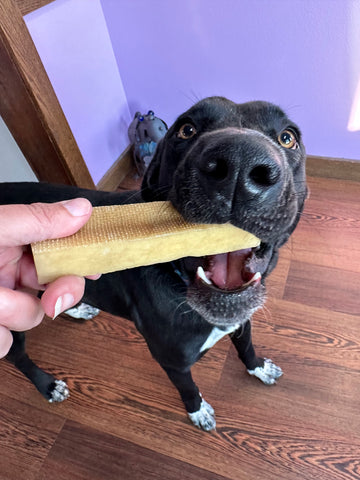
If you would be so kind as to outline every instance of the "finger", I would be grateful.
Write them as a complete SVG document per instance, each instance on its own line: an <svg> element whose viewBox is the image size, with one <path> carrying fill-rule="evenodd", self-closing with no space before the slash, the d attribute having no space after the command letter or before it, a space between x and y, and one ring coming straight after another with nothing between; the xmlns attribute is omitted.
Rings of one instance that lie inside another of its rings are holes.
<svg viewBox="0 0 360 480"><path fill-rule="evenodd" d="M32 255L26 252L23 255L18 265L18 275L17 282L16 286L21 288L23 287L30 288L38 290L42 290L46 287L44 285L40 285L38 281L37 274Z"/></svg>
<svg viewBox="0 0 360 480"><path fill-rule="evenodd" d="M0 248L0 286L13 289L15 288L16 281L18 269L18 263L22 256L23 252L22 247L11 247L9 248Z"/></svg>
<svg viewBox="0 0 360 480"><path fill-rule="evenodd" d="M11 347L13 340L13 338L11 332L5 327L1 325L0 326L0 358L1 358L5 357L8 353Z"/></svg>
<svg viewBox="0 0 360 480"><path fill-rule="evenodd" d="M59 238L70 235L74 233L85 224L90 217L92 209L91 203L83 197L53 204L38 203L27 205L4 205L0 206L0 225L2 225L2 232L0 240L0 246L13 246L26 245L36 241L55 238Z"/></svg>
<svg viewBox="0 0 360 480"><path fill-rule="evenodd" d="M93 274L95 275L91 275L84 277L90 280L98 280L101 276L103 274Z"/></svg>
<svg viewBox="0 0 360 480"><path fill-rule="evenodd" d="M75 276L65 276L56 280L47 286L43 295L42 294L41 303L43 308L47 315L54 318L61 313L75 305L80 301L84 293L85 283L84 278Z"/></svg>
<svg viewBox="0 0 360 480"><path fill-rule="evenodd" d="M11 290L6 288L0 287L0 324L14 331L24 331L32 328L38 325L41 321L44 315L44 311L42 307L39 299L34 296L24 292Z"/></svg>
<svg viewBox="0 0 360 480"><path fill-rule="evenodd" d="M21 246L16 246L14 247L4 247L0 248L0 267L10 264L16 264L22 256L23 250Z"/></svg>
<svg viewBox="0 0 360 480"><path fill-rule="evenodd" d="M19 249L18 257L20 257L17 263L12 262L4 267L1 268L1 263L0 266L0 286L4 286L13 289L23 287L39 290L45 290L45 285L39 284L36 269L34 263L33 257L31 253L25 252L19 247L13 247L11 250ZM98 280L101 276L101 274L96 274L85 277L90 280ZM1 259L1 251L0 253L0 261Z"/></svg>

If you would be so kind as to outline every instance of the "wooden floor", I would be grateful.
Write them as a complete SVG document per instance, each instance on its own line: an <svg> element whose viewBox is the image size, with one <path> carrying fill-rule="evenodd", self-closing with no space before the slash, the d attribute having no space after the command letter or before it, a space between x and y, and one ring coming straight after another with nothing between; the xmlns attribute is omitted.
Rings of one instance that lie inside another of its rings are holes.
<svg viewBox="0 0 360 480"><path fill-rule="evenodd" d="M221 341L194 367L194 376L204 396L215 408L217 416L217 431L209 434L196 429L189 422L176 392L159 366L152 360L144 342L131 323L104 313L90 322L75 322L63 316L54 321L48 320L29 334L28 350L38 363L69 383L71 398L60 405L49 405L20 374L4 361L0 368L0 480L56 479L61 480L152 480L243 480L349 480L360 479L360 232L360 183L328 178L309 178L311 193L301 223L289 244L284 247L278 266L268 284L269 295L266 307L254 317L254 341L259 353L271 358L284 369L284 375L275 387L267 387L247 374L228 338Z"/></svg>

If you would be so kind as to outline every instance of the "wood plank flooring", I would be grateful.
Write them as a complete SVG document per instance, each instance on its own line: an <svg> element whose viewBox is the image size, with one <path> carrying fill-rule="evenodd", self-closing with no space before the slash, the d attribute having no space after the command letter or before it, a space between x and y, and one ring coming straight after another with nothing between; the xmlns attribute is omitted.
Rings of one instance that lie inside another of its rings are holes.
<svg viewBox="0 0 360 480"><path fill-rule="evenodd" d="M0 365L0 480L44 480L50 478L61 480L176 480L351 480L360 479L360 241L360 186L357 182L312 176L309 180L311 192L301 223L289 243L283 248L278 266L268 283L269 296L266 307L254 316L254 342L259 353L272 359L284 369L284 375L275 387L267 387L247 374L228 338L221 340L193 369L194 377L204 396L214 407L217 415L217 431L209 434L198 430L189 423L178 395L157 363L153 361L144 341L131 323L104 313L89 322L72 321L64 315L54 321L48 319L28 334L28 350L37 363L68 382L71 392L70 400L58 405L49 405L14 368L3 360Z"/></svg>

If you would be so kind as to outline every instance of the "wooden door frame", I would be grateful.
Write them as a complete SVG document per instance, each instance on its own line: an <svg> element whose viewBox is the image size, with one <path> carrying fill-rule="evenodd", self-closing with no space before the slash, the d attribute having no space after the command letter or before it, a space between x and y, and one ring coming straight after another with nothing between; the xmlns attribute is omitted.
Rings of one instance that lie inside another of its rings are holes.
<svg viewBox="0 0 360 480"><path fill-rule="evenodd" d="M94 183L72 133L63 111L57 98L22 16L54 0L0 0L0 114L38 179L43 181L75 185L88 188L96 188Z"/></svg>

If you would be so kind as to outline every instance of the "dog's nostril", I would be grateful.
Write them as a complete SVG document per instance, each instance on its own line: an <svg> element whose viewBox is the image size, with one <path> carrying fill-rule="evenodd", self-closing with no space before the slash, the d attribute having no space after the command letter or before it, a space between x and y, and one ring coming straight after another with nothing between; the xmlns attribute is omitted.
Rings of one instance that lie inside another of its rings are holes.
<svg viewBox="0 0 360 480"><path fill-rule="evenodd" d="M218 180L222 180L226 178L228 174L228 164L226 160L217 158L219 159L213 159L207 160L201 168L203 172L214 178Z"/></svg>
<svg viewBox="0 0 360 480"><path fill-rule="evenodd" d="M251 170L249 174L249 178L252 183L260 187L269 187L277 183L280 177L280 173L278 169L267 165L258 165Z"/></svg>

